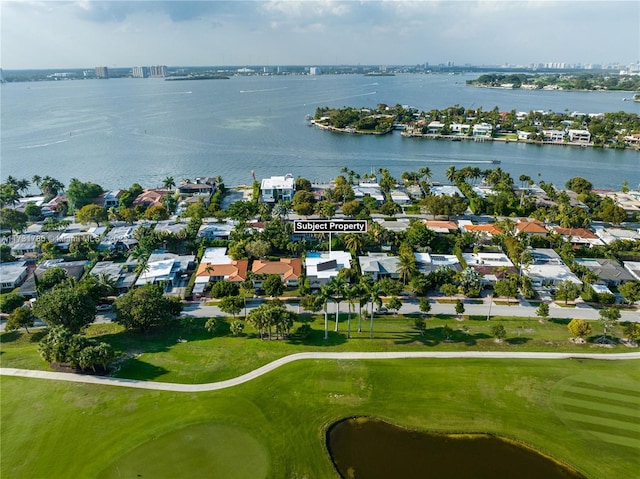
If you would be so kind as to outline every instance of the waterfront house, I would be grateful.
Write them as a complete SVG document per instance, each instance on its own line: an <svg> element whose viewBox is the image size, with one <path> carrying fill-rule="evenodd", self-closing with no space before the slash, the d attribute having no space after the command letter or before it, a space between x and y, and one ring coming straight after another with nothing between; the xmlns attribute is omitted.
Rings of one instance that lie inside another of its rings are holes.
<svg viewBox="0 0 640 479"><path fill-rule="evenodd" d="M563 130L543 130L542 132L544 139L544 141L549 142L563 142L566 136L566 132Z"/></svg>
<svg viewBox="0 0 640 479"><path fill-rule="evenodd" d="M216 178L197 177L195 182L188 180L181 183L177 186L178 192L182 195L197 195L209 197L216 191Z"/></svg>
<svg viewBox="0 0 640 479"><path fill-rule="evenodd" d="M274 176L262 179L260 190L261 200L266 203L276 203L280 201L291 201L295 192L295 181L292 174L288 174L284 176Z"/></svg>
<svg viewBox="0 0 640 479"><path fill-rule="evenodd" d="M168 193L166 190L158 189L146 189L134 199L133 204L134 207L140 205L146 208L153 206L162 206L165 198Z"/></svg>
<svg viewBox="0 0 640 479"><path fill-rule="evenodd" d="M568 132L569 141L577 143L589 143L591 140L591 135L588 130L578 129L569 129Z"/></svg>
<svg viewBox="0 0 640 479"><path fill-rule="evenodd" d="M445 124L439 121L433 121L428 124L427 129L427 133L430 134L440 134L441 130L445 127Z"/></svg>
<svg viewBox="0 0 640 479"><path fill-rule="evenodd" d="M534 132L527 131L517 130L517 139L522 141L526 141L531 140L533 133Z"/></svg>
<svg viewBox="0 0 640 479"><path fill-rule="evenodd" d="M468 134L471 129L471 125L467 124L462 124L453 122L449 126L452 135L464 136Z"/></svg>
<svg viewBox="0 0 640 479"><path fill-rule="evenodd" d="M487 123L482 123L473 125L472 136L475 138L491 138L493 131L493 126Z"/></svg>
<svg viewBox="0 0 640 479"><path fill-rule="evenodd" d="M280 258L279 261L254 260L252 266L252 272L259 276L253 280L255 288L261 288L262 284L262 279L267 275L278 274L286 286L297 286L300 277L302 273L302 263L300 258Z"/></svg>
<svg viewBox="0 0 640 479"><path fill-rule="evenodd" d="M430 187L430 191L433 196L456 196L463 197L462 193L458 187L454 185L433 185Z"/></svg>
<svg viewBox="0 0 640 479"><path fill-rule="evenodd" d="M384 194L383 194L379 184L370 182L362 182L352 187L354 194L356 200L362 201L364 197L369 196L376 200L378 205L382 204L385 200Z"/></svg>
<svg viewBox="0 0 640 479"><path fill-rule="evenodd" d="M113 190L100 194L95 203L102 206L107 209L112 208L118 208L120 201L120 197L123 191L121 190Z"/></svg>

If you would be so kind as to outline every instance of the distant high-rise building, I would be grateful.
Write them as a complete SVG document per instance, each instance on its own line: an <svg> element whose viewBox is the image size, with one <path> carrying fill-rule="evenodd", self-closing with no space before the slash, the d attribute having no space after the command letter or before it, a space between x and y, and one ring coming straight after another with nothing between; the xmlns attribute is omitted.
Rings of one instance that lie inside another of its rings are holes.
<svg viewBox="0 0 640 479"><path fill-rule="evenodd" d="M101 67L95 67L95 77L105 79L109 78L109 74L108 67L104 66L99 66Z"/></svg>
<svg viewBox="0 0 640 479"><path fill-rule="evenodd" d="M319 67L310 67L309 74L312 75L321 75L322 73L322 69Z"/></svg>
<svg viewBox="0 0 640 479"><path fill-rule="evenodd" d="M149 69L149 74L151 78L165 77L166 75L166 66L161 65L157 65L155 66L150 66Z"/></svg>
<svg viewBox="0 0 640 479"><path fill-rule="evenodd" d="M132 70L132 77L137 78L147 78L149 75L149 69L146 67L133 67Z"/></svg>

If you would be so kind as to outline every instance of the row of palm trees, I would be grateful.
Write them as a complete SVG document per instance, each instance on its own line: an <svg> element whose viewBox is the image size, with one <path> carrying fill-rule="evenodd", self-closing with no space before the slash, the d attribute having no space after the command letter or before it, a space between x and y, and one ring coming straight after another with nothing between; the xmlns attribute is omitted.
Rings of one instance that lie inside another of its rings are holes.
<svg viewBox="0 0 640 479"><path fill-rule="evenodd" d="M305 309L314 312L324 309L324 340L328 339L328 326L329 320L328 305L330 301L335 302L335 324L334 331L339 332L340 303L346 301L348 305L347 328L347 338L351 338L351 321L355 304L359 305L358 314L357 333L362 333L362 307L370 303L370 338L374 338L374 308L376 304L379 309L382 305L382 296L386 293L383 289L383 283L374 281L369 275L364 275L358 283L350 284L342 275L330 279L328 283L320 287L318 292L303 299L301 304Z"/></svg>

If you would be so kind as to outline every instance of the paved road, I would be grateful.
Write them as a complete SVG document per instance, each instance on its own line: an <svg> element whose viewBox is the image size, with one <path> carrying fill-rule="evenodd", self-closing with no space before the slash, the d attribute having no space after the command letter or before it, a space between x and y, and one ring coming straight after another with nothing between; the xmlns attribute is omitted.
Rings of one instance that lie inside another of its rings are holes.
<svg viewBox="0 0 640 479"><path fill-rule="evenodd" d="M581 359L604 360L635 360L640 359L640 353L600 354L555 353L543 352L325 352L309 352L289 355L274 361L241 376L224 381L202 384L189 384L167 383L65 373L9 368L0 368L0 375L64 381L153 390L180 392L200 392L220 390L239 385L257 378L282 366L299 360L353 360L427 358L438 359L463 358L502 359Z"/></svg>
<svg viewBox="0 0 640 479"><path fill-rule="evenodd" d="M488 298L484 298L482 304L474 304L470 302L465 302L465 315L472 315L486 317L490 311L490 316L512 316L528 318L538 318L536 312L537 306L532 306L527 303L515 303L510 306L497 304ZM575 307L563 307L551 302L549 315L553 318L576 318L594 320L599 319L599 310L583 302L577 302ZM224 315L216 306L207 306L203 303L185 303L184 313L195 317L208 317ZM436 303L432 298L430 314L446 314L451 315L455 314L455 304ZM403 300L403 304L399 314L413 314L420 313L417 299ZM640 310L621 310L621 321L640 322ZM253 300L248 303L248 310L261 304L261 300ZM348 310L348 303L343 301L340 305L340 312L346 314ZM335 304L330 302L328 308L329 312L335 314ZM288 304L287 307L297 312L298 308L297 304ZM356 313L359 308L355 307Z"/></svg>

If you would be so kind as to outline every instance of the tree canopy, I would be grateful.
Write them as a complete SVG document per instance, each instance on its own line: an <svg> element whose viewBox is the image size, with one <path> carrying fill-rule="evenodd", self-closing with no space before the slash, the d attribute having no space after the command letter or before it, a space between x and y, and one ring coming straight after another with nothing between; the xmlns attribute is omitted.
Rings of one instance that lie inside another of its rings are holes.
<svg viewBox="0 0 640 479"><path fill-rule="evenodd" d="M152 326L162 326L167 325L175 321L182 310L182 305L178 298L168 298L163 295L163 290L160 285L152 284L148 284L131 290L123 296L119 297L114 304L114 309L116 313L115 322L122 325L127 329L139 329L145 331L149 330Z"/></svg>

